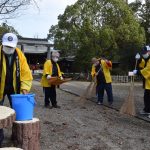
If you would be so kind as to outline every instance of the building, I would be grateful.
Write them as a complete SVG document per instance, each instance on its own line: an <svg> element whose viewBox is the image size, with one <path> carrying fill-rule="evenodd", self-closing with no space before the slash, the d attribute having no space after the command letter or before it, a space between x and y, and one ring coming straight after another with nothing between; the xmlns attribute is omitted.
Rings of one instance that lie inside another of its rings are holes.
<svg viewBox="0 0 150 150"><path fill-rule="evenodd" d="M44 63L47 58L50 58L50 50L53 46L53 44L50 44L48 40L46 39L27 38L21 38L23 37L19 38L18 44L17 47L21 49L24 53L27 59L29 66L30 64L31 69L42 69Z"/></svg>

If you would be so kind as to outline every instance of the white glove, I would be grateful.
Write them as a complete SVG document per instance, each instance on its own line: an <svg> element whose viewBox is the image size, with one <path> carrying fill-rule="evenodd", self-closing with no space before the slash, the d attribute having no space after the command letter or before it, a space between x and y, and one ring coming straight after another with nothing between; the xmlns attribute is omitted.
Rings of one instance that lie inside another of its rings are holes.
<svg viewBox="0 0 150 150"><path fill-rule="evenodd" d="M63 80L63 77L61 75L60 79Z"/></svg>
<svg viewBox="0 0 150 150"><path fill-rule="evenodd" d="M136 60L139 60L141 57L139 53L137 53L135 57Z"/></svg>
<svg viewBox="0 0 150 150"><path fill-rule="evenodd" d="M47 76L48 81L51 77L51 75L47 75Z"/></svg>
<svg viewBox="0 0 150 150"><path fill-rule="evenodd" d="M137 70L133 70L133 74L136 75L137 74Z"/></svg>

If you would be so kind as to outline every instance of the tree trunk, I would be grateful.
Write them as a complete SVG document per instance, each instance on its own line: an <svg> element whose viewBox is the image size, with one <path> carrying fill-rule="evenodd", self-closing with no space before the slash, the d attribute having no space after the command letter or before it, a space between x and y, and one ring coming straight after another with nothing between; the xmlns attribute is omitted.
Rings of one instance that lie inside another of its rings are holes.
<svg viewBox="0 0 150 150"><path fill-rule="evenodd" d="M15 117L15 111L12 109L8 107L4 106L0 106L0 129L7 127L12 126L12 124L15 120L16 115Z"/></svg>
<svg viewBox="0 0 150 150"><path fill-rule="evenodd" d="M12 147L7 147L3 148L0 148L0 150L23 150L23 149Z"/></svg>
<svg viewBox="0 0 150 150"><path fill-rule="evenodd" d="M12 132L12 139L15 147L19 147L23 149L24 150L40 150L40 142L39 144L40 138L40 122L38 118L33 118L32 120L24 121L16 121L13 123Z"/></svg>

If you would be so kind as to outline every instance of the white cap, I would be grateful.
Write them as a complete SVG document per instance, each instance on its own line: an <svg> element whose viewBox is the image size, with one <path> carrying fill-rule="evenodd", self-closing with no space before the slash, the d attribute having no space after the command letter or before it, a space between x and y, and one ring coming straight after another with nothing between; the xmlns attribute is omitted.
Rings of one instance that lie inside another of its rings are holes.
<svg viewBox="0 0 150 150"><path fill-rule="evenodd" d="M2 45L7 46L9 46L15 48L17 46L18 40L17 36L15 34L11 33L7 33L3 35L2 40Z"/></svg>

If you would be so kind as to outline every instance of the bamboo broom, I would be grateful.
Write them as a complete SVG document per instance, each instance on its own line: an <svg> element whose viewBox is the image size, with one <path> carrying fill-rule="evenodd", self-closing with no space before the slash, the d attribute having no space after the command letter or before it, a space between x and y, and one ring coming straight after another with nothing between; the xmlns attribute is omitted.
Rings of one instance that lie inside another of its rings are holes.
<svg viewBox="0 0 150 150"><path fill-rule="evenodd" d="M97 86L96 79L96 75L94 78L90 83L83 94L83 95L80 96L80 100L84 99L91 98L95 95L96 95L96 84ZM98 74L101 70L103 68L100 68L97 72L96 74Z"/></svg>
<svg viewBox="0 0 150 150"><path fill-rule="evenodd" d="M90 83L83 94L83 95L80 96L80 100L82 100L86 99L90 97L90 93L89 95L90 92L88 91L92 91L91 90L94 85L94 81L91 81Z"/></svg>
<svg viewBox="0 0 150 150"><path fill-rule="evenodd" d="M136 114L135 108L134 95L134 76L135 75L131 76L131 80L130 85L129 93L126 100L124 102L120 110L120 114L127 114L133 116L137 115ZM136 70L137 64L137 60L136 58L135 68Z"/></svg>

